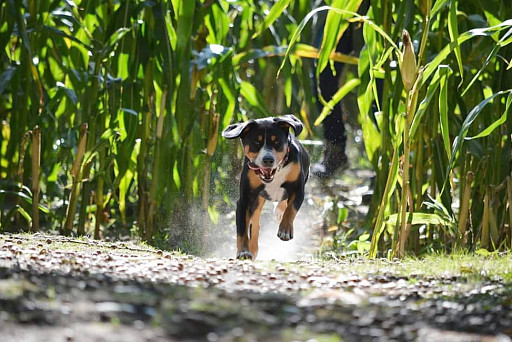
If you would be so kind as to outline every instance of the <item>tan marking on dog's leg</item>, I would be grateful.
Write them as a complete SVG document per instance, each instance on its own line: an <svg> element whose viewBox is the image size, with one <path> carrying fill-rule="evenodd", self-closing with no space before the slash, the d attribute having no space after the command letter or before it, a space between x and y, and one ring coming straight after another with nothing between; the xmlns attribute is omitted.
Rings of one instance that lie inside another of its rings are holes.
<svg viewBox="0 0 512 342"><path fill-rule="evenodd" d="M295 196L294 194L288 198L286 210L285 210L281 221L279 225L279 229L277 234L280 239L284 241L288 241L293 239L293 222L298 211L294 208L293 203Z"/></svg>
<svg viewBox="0 0 512 342"><path fill-rule="evenodd" d="M282 219L284 213L287 207L287 200L282 200L284 201L279 202L275 209L275 214L277 222L280 223Z"/></svg>
<svg viewBox="0 0 512 342"><path fill-rule="evenodd" d="M258 242L260 226L260 217L263 206L265 199L259 196L257 206L254 211L251 218L251 233L249 241L249 250L252 255L252 259L255 260L257 256L258 252Z"/></svg>
<svg viewBox="0 0 512 342"><path fill-rule="evenodd" d="M237 259L245 260L246 259L251 259L253 258L249 250L249 238L248 233L250 229L250 218L248 212L246 212L246 230L244 235L242 236L237 236Z"/></svg>

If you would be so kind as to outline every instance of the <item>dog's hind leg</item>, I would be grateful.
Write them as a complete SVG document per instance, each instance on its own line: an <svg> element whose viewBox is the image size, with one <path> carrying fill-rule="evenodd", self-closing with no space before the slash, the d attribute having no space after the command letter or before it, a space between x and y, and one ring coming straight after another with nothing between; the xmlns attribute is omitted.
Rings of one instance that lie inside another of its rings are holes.
<svg viewBox="0 0 512 342"><path fill-rule="evenodd" d="M251 227L249 243L249 250L252 255L252 259L255 260L257 256L258 252L258 242L260 227L260 217L263 206L265 199L261 197L258 197L256 205L252 212L251 218L250 219L251 223Z"/></svg>

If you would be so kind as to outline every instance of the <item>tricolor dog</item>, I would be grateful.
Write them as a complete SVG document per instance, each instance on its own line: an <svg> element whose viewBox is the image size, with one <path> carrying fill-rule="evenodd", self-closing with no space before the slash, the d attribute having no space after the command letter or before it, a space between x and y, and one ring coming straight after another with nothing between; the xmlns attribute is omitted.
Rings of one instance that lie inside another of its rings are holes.
<svg viewBox="0 0 512 342"><path fill-rule="evenodd" d="M276 217L279 224L277 235L283 242L293 239L293 221L303 201L305 185L309 175L310 158L304 148L295 136L302 131L303 125L293 114L284 116L264 118L230 125L222 132L222 136L229 139L240 138L242 143L245 157L240 180L240 197L237 203L236 215L237 235L237 259L255 259L258 252L258 240L260 225L260 213L266 200L278 203L276 209ZM295 134L289 133L291 128Z"/></svg>

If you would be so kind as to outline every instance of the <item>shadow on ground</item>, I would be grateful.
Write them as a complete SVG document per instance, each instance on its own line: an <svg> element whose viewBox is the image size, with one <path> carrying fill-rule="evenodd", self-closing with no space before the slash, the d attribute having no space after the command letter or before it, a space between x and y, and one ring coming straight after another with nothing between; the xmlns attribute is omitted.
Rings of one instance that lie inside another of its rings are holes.
<svg viewBox="0 0 512 342"><path fill-rule="evenodd" d="M37 235L0 235L0 332L4 341L56 341L61 340L86 341L139 341L143 340L210 341L310 340L345 341L433 341L510 341L512 321L512 286L503 280L452 276L440 277L404 276L394 272L395 263L384 260L371 261L359 259L332 261L279 262L275 261L243 262L227 259L206 259L154 250L127 243L112 243Z"/></svg>

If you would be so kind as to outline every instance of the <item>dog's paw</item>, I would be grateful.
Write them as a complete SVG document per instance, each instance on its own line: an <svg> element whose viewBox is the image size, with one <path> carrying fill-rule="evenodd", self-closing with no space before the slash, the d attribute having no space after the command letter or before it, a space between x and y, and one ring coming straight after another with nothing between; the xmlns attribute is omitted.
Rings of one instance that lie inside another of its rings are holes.
<svg viewBox="0 0 512 342"><path fill-rule="evenodd" d="M237 255L237 259L242 260L252 260L253 258L252 254L248 251L242 251Z"/></svg>
<svg viewBox="0 0 512 342"><path fill-rule="evenodd" d="M280 225L277 235L281 240L286 241L293 239L293 226L289 225Z"/></svg>

